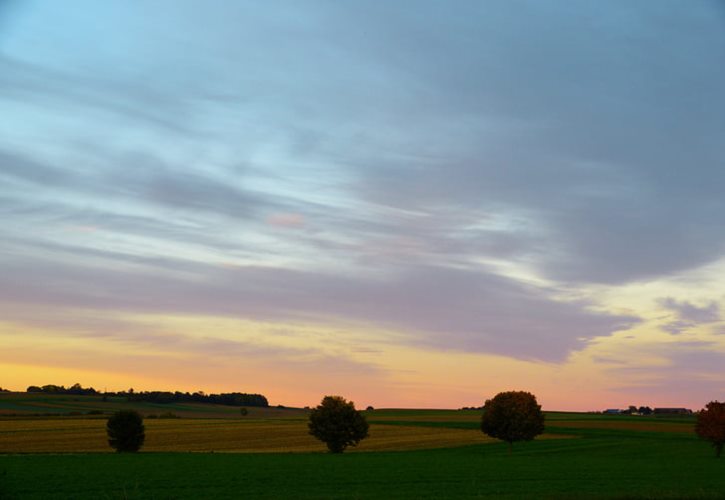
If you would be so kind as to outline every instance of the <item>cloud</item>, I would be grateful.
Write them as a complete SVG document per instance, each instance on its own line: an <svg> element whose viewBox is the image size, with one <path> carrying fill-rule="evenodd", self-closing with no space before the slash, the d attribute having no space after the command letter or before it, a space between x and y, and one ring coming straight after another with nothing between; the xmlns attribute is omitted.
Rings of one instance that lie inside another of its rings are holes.
<svg viewBox="0 0 725 500"><path fill-rule="evenodd" d="M663 330L673 334L678 334L688 329L701 324L706 324L721 321L719 305L715 302L711 302L705 306L699 307L694 305L687 301L679 301L671 297L666 297L659 300L658 304L662 307L674 313L677 319L662 326Z"/></svg>
<svg viewBox="0 0 725 500"><path fill-rule="evenodd" d="M23 241L28 247L75 246L78 252L99 250L130 254L164 254L171 249L205 259L236 258L243 257L261 260L287 251L285 235L272 230L268 214L275 214L271 221L303 228L306 217L323 220L324 209L318 203L295 199L280 193L246 188L246 184L260 180L261 173L248 175L230 169L206 170L167 162L150 154L120 154L109 150L104 159L94 155L90 168L63 167L4 150L0 146L0 178L7 181L0 189L0 211L7 216L0 226L7 240ZM297 254L324 245L314 233L304 234L306 245L300 245L300 235L296 235ZM95 228L96 238L84 237L77 228ZM113 249L102 243L107 238L114 238ZM59 234L59 228L66 228L66 234Z"/></svg>
<svg viewBox="0 0 725 500"><path fill-rule="evenodd" d="M269 213L300 213L308 227L324 227L326 238L308 242L332 249L342 235L360 250L401 236L413 252L427 259L502 258L524 263L555 281L619 283L669 274L705 264L723 255L725 244L716 214L724 211L721 137L725 131L725 104L720 96L725 70L717 63L725 53L725 35L710 3L685 8L676 2L570 6L562 4L461 2L455 11L432 2L398 5L301 7L292 3L249 11L233 7L212 12L183 3L173 21L152 32L134 19L133 10L116 12L120 28L132 29L148 44L142 51L137 45L105 62L94 53L67 52L68 75L60 79L43 53L19 63L19 47L5 60L7 87L25 93L17 99L39 106L49 96L73 108L104 107L121 116L121 126L108 127L108 134L121 133L138 151L124 155L101 148L97 153L114 163L106 184L125 189L128 199L143 199L167 207L243 216L262 207ZM294 194L311 204L305 208L203 173L201 165L176 158L159 160L153 149L171 150L181 142L174 132L153 131L158 145L140 143L122 128L147 130L149 118L189 129L181 147L197 156L205 148L223 152L222 170L233 171L227 154L264 163L281 178L307 178ZM176 24L200 34L210 22L217 28L180 60L164 56L178 53ZM525 223L476 234L460 219L471 212ZM430 226L420 229L373 211L376 206L429 214ZM162 3L149 12L149 24L168 6ZM313 206L317 190L325 193L324 207ZM81 44L88 32L81 30L69 42ZM91 65L101 77L92 78L81 68ZM90 135L83 127L72 129L77 136ZM114 123L88 116L88 123ZM312 181L321 168L325 181ZM69 12L71 22L82 14ZM138 73L155 76L139 80Z"/></svg>
<svg viewBox="0 0 725 500"><path fill-rule="evenodd" d="M67 307L163 314L182 313L218 315L267 321L296 321L308 324L366 326L391 331L391 343L455 351L493 353L524 359L563 361L570 351L583 348L588 340L630 327L638 318L594 312L587 303L555 301L551 297L555 291L526 286L495 274L434 267L411 267L376 276L347 275L262 267L239 267L232 269L189 262L168 262L155 272L145 268L122 268L112 265L82 265L58 260L41 263L19 255L4 259L1 302L27 304L48 308Z"/></svg>
<svg viewBox="0 0 725 500"><path fill-rule="evenodd" d="M721 318L718 304L713 302L701 307L694 305L687 301L679 301L671 297L665 297L658 301L661 306L676 313L681 320L697 323L706 323L720 321Z"/></svg>
<svg viewBox="0 0 725 500"><path fill-rule="evenodd" d="M48 184L55 185L63 182L66 175L62 170L53 168L11 152L4 151L0 151L0 175L7 180L16 181L27 182L39 184Z"/></svg>
<svg viewBox="0 0 725 500"><path fill-rule="evenodd" d="M20 106L34 114L39 106L46 109L45 119L58 119L57 112L67 114L62 119L74 130L81 132L84 127L78 123L79 118L94 122L97 130L111 131L114 127L108 121L109 115L117 119L130 120L145 127L171 134L177 137L198 133L188 126L191 121L179 119L188 114L188 108L182 97L171 89L154 88L147 83L124 79L120 81L116 78L109 79L80 68L55 68L18 59L0 53L0 88L3 92L1 99L14 107ZM66 134L71 130L64 130L62 134Z"/></svg>
<svg viewBox="0 0 725 500"><path fill-rule="evenodd" d="M510 4L498 3L477 7L463 5L467 21L454 21L446 11L424 20L394 11L380 38L392 48L383 56L374 52L388 68L401 61L410 76L410 94L400 103L382 93L387 110L380 126L338 146L349 151L360 174L359 193L375 202L415 210L430 210L454 204L491 213L521 215L542 232L548 251L533 260L537 268L553 280L618 283L671 274L715 260L725 253L725 238L716 215L725 209L720 192L725 181L719 137L725 132L725 103L718 89L725 84L725 71L715 63L725 55L725 36L720 21L709 17L712 5L704 3L692 11L676 4L588 4L575 9L561 4L525 4L523 11ZM438 23L455 23L457 35L441 39L434 35ZM696 40L688 34L695 25L703 36ZM409 122L397 124L394 114Z"/></svg>
<svg viewBox="0 0 725 500"><path fill-rule="evenodd" d="M10 351L26 342L34 347L4 359L39 363L41 358L50 359L61 356L67 366L70 359L75 359L83 366L82 357L127 359L157 359L162 364L181 359L196 363L214 358L216 366L238 363L242 359L246 365L264 364L277 366L286 371L307 371L313 368L320 374L336 375L352 373L364 377L381 375L385 371L374 363L355 361L341 348L323 350L318 346L292 347L266 342L262 339L266 333L263 325L257 325L261 332L248 330L246 338L228 338L229 331L218 332L214 327L205 332L186 333L188 329L180 331L178 325L166 324L163 316L126 319L112 311L99 309L46 308L40 316L34 307L16 303L14 307L8 307L7 303L0 303L5 320L0 329ZM38 330L42 333L42 347L35 345ZM215 324L214 320L201 318L200 323ZM244 329L245 325L239 324L238 329ZM26 326L35 328L28 332ZM299 335L289 331L288 335Z"/></svg>
<svg viewBox="0 0 725 500"><path fill-rule="evenodd" d="M722 367L725 362L725 352L720 345L709 341L677 341L654 344L650 344L631 347L636 355L633 359L651 359L652 355L658 356L659 360L656 365L643 362L639 364L631 363L627 366L615 366L611 371L613 377L620 381L612 389L637 395L644 402L636 404L649 404L653 406L687 406L694 410L700 409L709 401L722 398Z"/></svg>
<svg viewBox="0 0 725 500"><path fill-rule="evenodd" d="M269 215L266 219L267 224L274 226L281 227L294 228L303 226L305 222L303 214L291 213L274 213Z"/></svg>
<svg viewBox="0 0 725 500"><path fill-rule="evenodd" d="M426 1L376 5L283 3L253 9L231 5L209 10L192 3L159 3L145 8L144 16L125 4L36 8L9 37L0 64L0 89L15 126L0 130L0 204L4 242L0 298L12 304L151 312L170 311L341 324L348 322L396 331L391 341L433 349L491 353L557 362L594 339L628 327L638 318L599 312L592 303L557 301L557 294L593 283L617 284L673 274L724 256L725 240L720 214L725 212L722 138L725 134L724 68L725 32L710 3L684 6L679 2L583 4L524 2L460 2L455 7ZM673 301L677 331L713 312ZM85 17L109 20L103 46ZM518 271L503 277L488 265L504 264ZM546 279L550 287L532 286L520 276ZM93 233L56 229L94 227Z"/></svg>

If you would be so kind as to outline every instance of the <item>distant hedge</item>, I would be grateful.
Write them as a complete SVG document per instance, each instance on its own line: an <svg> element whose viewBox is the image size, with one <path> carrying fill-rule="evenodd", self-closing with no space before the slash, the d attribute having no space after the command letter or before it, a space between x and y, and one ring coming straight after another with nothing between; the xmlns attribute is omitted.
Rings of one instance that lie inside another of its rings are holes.
<svg viewBox="0 0 725 500"><path fill-rule="evenodd" d="M152 391L148 392L135 392L126 394L129 401L141 401L165 404L183 402L190 402L214 404L233 406L244 406L265 407L269 406L267 398L261 394L231 393L214 394L194 393Z"/></svg>
<svg viewBox="0 0 725 500"><path fill-rule="evenodd" d="M125 397L129 401L139 401L166 404L184 402L189 402L237 406L269 407L269 403L266 397L260 394L250 394L237 392L217 394L206 394L202 392L189 393L189 392L150 391L134 392L133 388L126 391L101 393L92 387L84 388L79 384L75 384L69 388L59 385L50 384L42 386L31 386L27 388L27 392L32 393L60 394L69 395L102 395L112 397Z"/></svg>

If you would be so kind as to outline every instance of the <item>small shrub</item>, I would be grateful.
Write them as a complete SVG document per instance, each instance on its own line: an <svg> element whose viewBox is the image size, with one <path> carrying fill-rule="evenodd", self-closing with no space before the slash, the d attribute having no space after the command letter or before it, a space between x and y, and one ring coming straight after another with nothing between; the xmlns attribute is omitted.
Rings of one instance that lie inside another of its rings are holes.
<svg viewBox="0 0 725 500"><path fill-rule="evenodd" d="M137 452L143 445L145 438L145 429L141 415L137 412L132 410L121 410L110 417L107 422L107 432L109 439L109 445L118 452Z"/></svg>
<svg viewBox="0 0 725 500"><path fill-rule="evenodd" d="M247 416L248 414L248 409L243 407L241 408L240 409L240 415L243 416Z"/></svg>

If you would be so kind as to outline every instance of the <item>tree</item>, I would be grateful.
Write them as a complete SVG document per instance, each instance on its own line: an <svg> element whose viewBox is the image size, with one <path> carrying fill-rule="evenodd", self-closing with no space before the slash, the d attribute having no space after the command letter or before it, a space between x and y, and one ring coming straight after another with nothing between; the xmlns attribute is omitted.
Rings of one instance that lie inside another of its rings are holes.
<svg viewBox="0 0 725 500"><path fill-rule="evenodd" d="M544 431L544 416L541 410L541 406L537 404L536 398L532 393L521 391L500 392L492 399L486 401L483 410L481 425L481 431L490 436L504 441L509 444L509 454L511 451L513 442L520 441L529 441Z"/></svg>
<svg viewBox="0 0 725 500"><path fill-rule="evenodd" d="M710 441L715 449L716 457L720 457L725 441L725 402L711 401L699 412L695 429L696 434L701 438Z"/></svg>
<svg viewBox="0 0 725 500"><path fill-rule="evenodd" d="M118 452L137 452L143 445L145 438L145 429L141 415L137 412L132 410L121 410L110 417L107 422L107 432L109 439L109 445L114 448Z"/></svg>
<svg viewBox="0 0 725 500"><path fill-rule="evenodd" d="M368 436L369 425L363 415L355 409L354 403L339 396L325 396L319 405L311 411L308 424L309 433L326 444L331 453L341 453L349 446L355 446L363 439Z"/></svg>

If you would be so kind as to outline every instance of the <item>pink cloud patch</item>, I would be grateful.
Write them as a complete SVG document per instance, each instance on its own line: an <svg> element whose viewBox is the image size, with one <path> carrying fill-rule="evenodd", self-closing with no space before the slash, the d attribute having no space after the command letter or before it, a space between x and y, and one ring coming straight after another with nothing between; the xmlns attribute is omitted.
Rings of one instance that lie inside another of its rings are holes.
<svg viewBox="0 0 725 500"><path fill-rule="evenodd" d="M295 228L304 226L305 221L303 215L295 213L276 213L269 215L266 219L266 223L273 226Z"/></svg>
<svg viewBox="0 0 725 500"><path fill-rule="evenodd" d="M66 226L66 230L71 232L86 233L92 233L97 232L100 228L96 226L84 225L69 225L71 226Z"/></svg>

